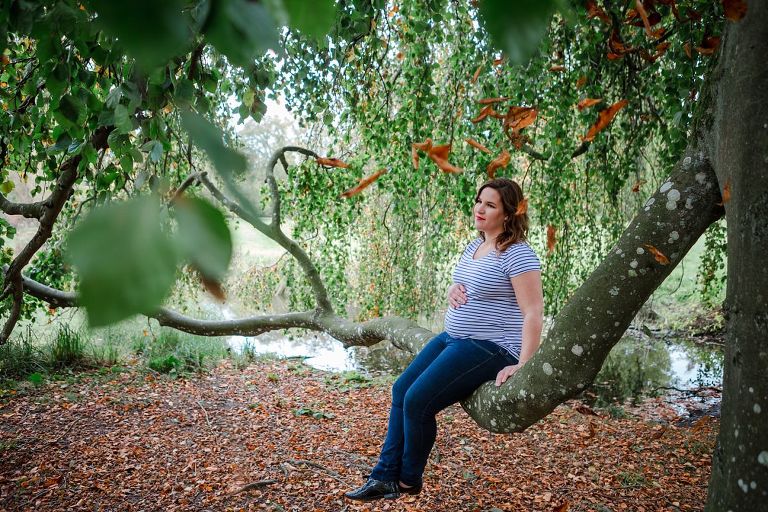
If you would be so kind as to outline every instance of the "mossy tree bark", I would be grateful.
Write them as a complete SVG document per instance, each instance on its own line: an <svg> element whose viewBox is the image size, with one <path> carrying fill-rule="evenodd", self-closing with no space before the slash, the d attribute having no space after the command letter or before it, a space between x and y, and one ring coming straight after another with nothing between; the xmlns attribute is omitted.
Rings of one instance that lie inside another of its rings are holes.
<svg viewBox="0 0 768 512"><path fill-rule="evenodd" d="M768 5L765 1L755 0L749 2L746 16L738 22L729 24L727 36L724 40L718 73L719 92L714 111L713 138L713 163L720 183L729 184L731 199L724 204L728 225L727 252L726 345L724 371L724 392L718 443L714 453L706 511L755 511L768 509L768 339L768 267L765 262L768 251L768 130Z"/></svg>

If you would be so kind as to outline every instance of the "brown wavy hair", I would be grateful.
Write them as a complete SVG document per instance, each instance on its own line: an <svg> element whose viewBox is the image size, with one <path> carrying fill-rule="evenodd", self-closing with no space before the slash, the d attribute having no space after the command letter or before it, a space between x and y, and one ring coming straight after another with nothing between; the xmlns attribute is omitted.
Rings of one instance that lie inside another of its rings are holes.
<svg viewBox="0 0 768 512"><path fill-rule="evenodd" d="M515 243L526 241L529 227L529 219L527 213L527 207L523 207L523 213L517 213L519 206L524 200L522 189L518 183L508 178L496 178L486 182L478 189L475 200L479 200L480 193L487 187L496 190L499 194L506 219L503 225L503 231L496 239L496 249L498 253L502 253L510 246ZM480 237L485 241L485 235L481 230Z"/></svg>

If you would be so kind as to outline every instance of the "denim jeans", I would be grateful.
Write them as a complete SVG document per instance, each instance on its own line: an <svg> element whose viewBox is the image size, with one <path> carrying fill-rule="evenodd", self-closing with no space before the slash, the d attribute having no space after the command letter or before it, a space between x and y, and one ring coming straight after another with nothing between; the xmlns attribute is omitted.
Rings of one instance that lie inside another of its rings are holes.
<svg viewBox="0 0 768 512"><path fill-rule="evenodd" d="M516 358L498 345L489 341L453 338L444 332L434 338L426 345L394 384L392 391L392 401L386 438L377 464L370 475L374 479L386 481L400 481L408 485L419 485L437 433L436 414L443 409L468 397L484 382L495 379L498 372L506 366L516 364Z"/></svg>

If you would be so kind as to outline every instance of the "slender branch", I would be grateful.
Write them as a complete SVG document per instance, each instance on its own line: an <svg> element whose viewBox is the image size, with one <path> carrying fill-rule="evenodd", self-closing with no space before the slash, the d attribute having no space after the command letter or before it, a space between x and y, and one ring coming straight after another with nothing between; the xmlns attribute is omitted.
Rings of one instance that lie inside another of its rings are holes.
<svg viewBox="0 0 768 512"><path fill-rule="evenodd" d="M266 173L266 178L269 185L273 203L272 222L272 228L281 229L280 200L279 192L274 174L274 169L278 161L281 161L287 174L288 171L288 165L284 155L288 152L296 152L311 157L316 158L320 157L315 152L298 146L285 146L274 153L267 166Z"/></svg>
<svg viewBox="0 0 768 512"><path fill-rule="evenodd" d="M333 315L333 307L328 297L328 293L317 268L303 249L282 231L279 224L275 224L275 213L279 211L279 196L274 175L274 168L278 160L288 151L296 152L317 158L317 154L310 150L294 146L286 146L275 153L269 163L267 170L267 178L273 191L275 204L275 211L273 215L273 223L268 225L258 217L251 214L226 196L202 172L198 177L199 181L210 191L212 195L236 215L276 242L295 258L303 270L312 288L318 308L318 314ZM277 213L277 222L281 219Z"/></svg>

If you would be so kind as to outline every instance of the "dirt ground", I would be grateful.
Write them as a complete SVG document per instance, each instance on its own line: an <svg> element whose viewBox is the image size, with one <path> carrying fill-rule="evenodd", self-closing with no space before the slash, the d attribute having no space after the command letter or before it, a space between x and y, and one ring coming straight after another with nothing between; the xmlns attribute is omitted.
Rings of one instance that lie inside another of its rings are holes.
<svg viewBox="0 0 768 512"><path fill-rule="evenodd" d="M385 432L390 396L387 381L363 381L319 371L291 361L262 361L241 370L226 362L208 374L173 379L130 367L117 373L85 373L72 383L58 382L3 391L0 400L0 511L132 511L187 510L224 511L511 511L703 511L718 420L705 416L686 428L675 426L675 413L660 400L648 401L625 418L615 418L572 400L556 409L549 417L520 434L496 435L482 430L456 405L440 414L438 440L425 476L425 488L420 496L364 505L346 500L342 493L360 485L375 461Z"/></svg>

